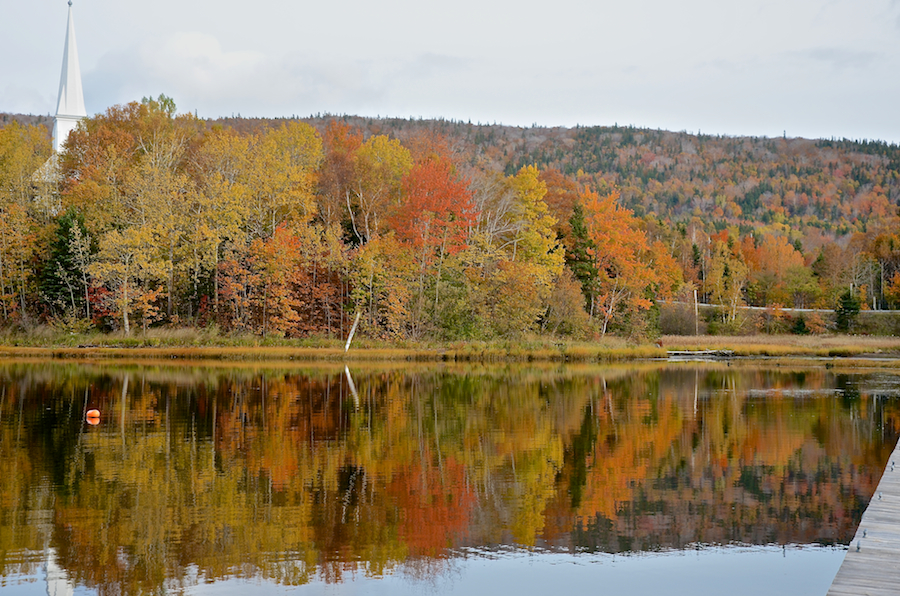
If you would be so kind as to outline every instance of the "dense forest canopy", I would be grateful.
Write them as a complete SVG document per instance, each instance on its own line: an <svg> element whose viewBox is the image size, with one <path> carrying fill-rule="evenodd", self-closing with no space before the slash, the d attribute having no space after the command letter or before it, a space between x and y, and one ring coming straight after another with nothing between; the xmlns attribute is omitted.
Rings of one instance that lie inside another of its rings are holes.
<svg viewBox="0 0 900 596"><path fill-rule="evenodd" d="M0 316L6 325L52 324L129 331L134 327L195 325L262 334L344 336L356 312L363 315L362 332L379 338L488 339L535 332L592 338L609 332L643 337L686 326L676 310L659 315L659 300L698 300L720 306L708 322L710 331L738 332L761 328L770 331L820 332L831 326L850 331L858 309L888 309L900 306L900 147L883 142L719 137L625 127L523 128L444 121L320 116L306 118L201 120L189 114L177 115L172 99L162 96L110 109L84 121L68 140L64 154L51 160L46 118L0 115ZM837 319L815 313L786 317L785 307L837 309ZM769 307L761 318L747 317L745 305Z"/></svg>

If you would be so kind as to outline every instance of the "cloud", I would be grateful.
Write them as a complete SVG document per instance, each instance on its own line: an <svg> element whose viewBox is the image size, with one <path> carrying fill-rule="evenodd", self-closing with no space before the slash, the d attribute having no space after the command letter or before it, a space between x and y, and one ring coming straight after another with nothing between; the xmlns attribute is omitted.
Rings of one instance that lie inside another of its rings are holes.
<svg viewBox="0 0 900 596"><path fill-rule="evenodd" d="M829 47L822 47L795 53L799 57L827 65L837 70L852 69L862 69L867 68L877 61L881 59L882 55L876 52L867 51L851 50L843 48Z"/></svg>
<svg viewBox="0 0 900 596"><path fill-rule="evenodd" d="M208 116L225 115L241 111L258 116L299 114L339 109L378 98L384 92L370 74L377 70L365 61L343 61L298 54L271 56L259 51L225 50L215 36L204 33L181 32L122 51L104 55L94 70L85 76L85 87L93 95L112 98L115 103L124 103L162 92L173 97L180 109L197 109Z"/></svg>
<svg viewBox="0 0 900 596"><path fill-rule="evenodd" d="M144 96L164 93L174 98L180 110L195 110L211 117L241 113L257 116L277 116L320 112L341 113L384 113L392 111L391 97L405 108L417 98L438 97L442 99L469 76L476 66L468 59L431 52L400 58L342 58L320 51L270 55L263 52L225 49L215 36L205 33L181 32L122 51L105 54L95 69L84 77L87 95L107 98L106 105L137 100Z"/></svg>
<svg viewBox="0 0 900 596"><path fill-rule="evenodd" d="M11 84L0 89L0 112L35 114L55 114L56 104L53 95L46 93L42 93L31 87L15 84Z"/></svg>
<svg viewBox="0 0 900 596"><path fill-rule="evenodd" d="M436 78L455 74L468 69L472 66L472 60L434 53L425 53L418 56L411 61L400 66L398 74L404 78L413 81L429 78Z"/></svg>
<svg viewBox="0 0 900 596"><path fill-rule="evenodd" d="M215 92L231 80L244 79L265 66L266 58L261 52L245 51L224 51L216 37L203 33L176 33L158 45L144 44L139 50L141 62L149 72L150 76L169 80L177 85L209 90Z"/></svg>

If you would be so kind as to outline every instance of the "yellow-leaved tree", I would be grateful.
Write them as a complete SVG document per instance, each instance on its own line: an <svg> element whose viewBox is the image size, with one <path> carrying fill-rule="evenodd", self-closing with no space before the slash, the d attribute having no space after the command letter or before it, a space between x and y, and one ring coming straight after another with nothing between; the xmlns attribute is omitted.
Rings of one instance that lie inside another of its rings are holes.
<svg viewBox="0 0 900 596"><path fill-rule="evenodd" d="M740 306L744 305L744 291L747 285L749 277L749 269L743 260L736 242L725 231L721 235L714 236L714 245L713 250L704 284L704 289L713 303L724 306L722 313L723 324L736 324Z"/></svg>
<svg viewBox="0 0 900 596"><path fill-rule="evenodd" d="M201 284L209 275L212 279L212 306L214 315L218 317L220 293L219 266L224 244L230 242L243 247L246 241L244 226L249 214L248 197L249 192L245 179L249 149L249 139L230 130L215 129L206 134L203 143L193 156L192 170L196 179L196 192L189 208L189 225L188 232L190 255L188 263L189 274L193 294L197 296Z"/></svg>
<svg viewBox="0 0 900 596"><path fill-rule="evenodd" d="M360 243L367 242L381 231L386 220L400 203L402 181L413 165L412 155L398 140L382 135L370 137L355 153L354 172L351 192L347 194L348 206L353 232Z"/></svg>
<svg viewBox="0 0 900 596"><path fill-rule="evenodd" d="M158 239L152 226L143 226L109 231L100 239L100 249L96 259L88 268L88 272L94 277L96 281L110 291L105 305L110 312L120 316L125 333L129 334L131 330L131 321L130 314L133 309L139 311L144 329L157 317L157 310L154 303L162 292L159 282L165 278L168 268L165 263L155 258Z"/></svg>
<svg viewBox="0 0 900 596"><path fill-rule="evenodd" d="M290 222L306 223L315 213L314 187L317 169L323 160L323 146L318 134L309 124L293 121L249 138L248 154L239 179L245 188L247 207L246 229L248 242L258 238L265 239L273 236L279 225Z"/></svg>
<svg viewBox="0 0 900 596"><path fill-rule="evenodd" d="M480 327L494 334L511 336L532 330L546 312L554 281L562 271L564 263L564 250L558 245L553 227L557 221L550 215L544 199L547 189L535 166L525 166L514 176L492 182L484 178L476 182L475 202L477 217L469 247L459 255L469 289L469 302Z"/></svg>
<svg viewBox="0 0 900 596"><path fill-rule="evenodd" d="M50 145L42 128L21 126L15 122L0 129L0 302L4 321L16 314L20 317L26 316L26 296L33 274L29 261L37 248L40 224L33 199L34 189L38 182L33 176L50 155Z"/></svg>
<svg viewBox="0 0 900 596"><path fill-rule="evenodd" d="M351 296L357 305L357 311L365 314L365 325L371 334L389 337L401 337L406 334L409 315L409 307L416 276L415 260L411 249L397 240L392 233L371 237L367 243L360 247L350 266L349 277L353 288Z"/></svg>

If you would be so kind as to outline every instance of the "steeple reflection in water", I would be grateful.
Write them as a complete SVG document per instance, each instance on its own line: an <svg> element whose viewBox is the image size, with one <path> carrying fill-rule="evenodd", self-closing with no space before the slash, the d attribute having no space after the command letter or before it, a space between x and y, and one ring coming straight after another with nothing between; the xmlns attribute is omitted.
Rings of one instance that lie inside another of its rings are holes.
<svg viewBox="0 0 900 596"><path fill-rule="evenodd" d="M707 577L723 565L762 579L761 560L775 570L789 553L796 573L818 553L830 557L832 577L898 437L898 382L891 376L839 375L823 370L794 371L682 366L578 367L468 367L358 368L348 375L344 368L210 368L15 364L0 368L0 578L6 588L49 575L48 551L69 585L102 593L238 591L239 582L252 582L255 590L293 586L395 590L398 580L448 593L482 575L486 586L528 577L527 569L576 565L578 572L559 574L556 583L603 574L608 582L628 571L635 588L659 574L663 594L688 569ZM83 416L90 407L104 412L100 425L88 426ZM732 551L742 563L721 562Z"/></svg>

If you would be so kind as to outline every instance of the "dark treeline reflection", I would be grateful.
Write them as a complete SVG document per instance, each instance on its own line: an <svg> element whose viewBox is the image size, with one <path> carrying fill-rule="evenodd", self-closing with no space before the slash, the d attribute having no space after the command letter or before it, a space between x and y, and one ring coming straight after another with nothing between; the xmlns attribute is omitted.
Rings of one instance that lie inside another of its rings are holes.
<svg viewBox="0 0 900 596"><path fill-rule="evenodd" d="M70 580L111 594L155 591L223 577L256 576L287 584L340 580L351 571L378 575L398 567L423 575L439 571L456 548L511 545L587 551L630 552L736 542L758 544L847 544L877 483L900 428L896 381L872 375L842 375L823 370L795 371L685 366L528 368L353 368L351 384L343 367L306 370L16 364L0 368L0 576L34 573L51 553ZM101 410L101 424L90 427L83 416L88 407Z"/></svg>

